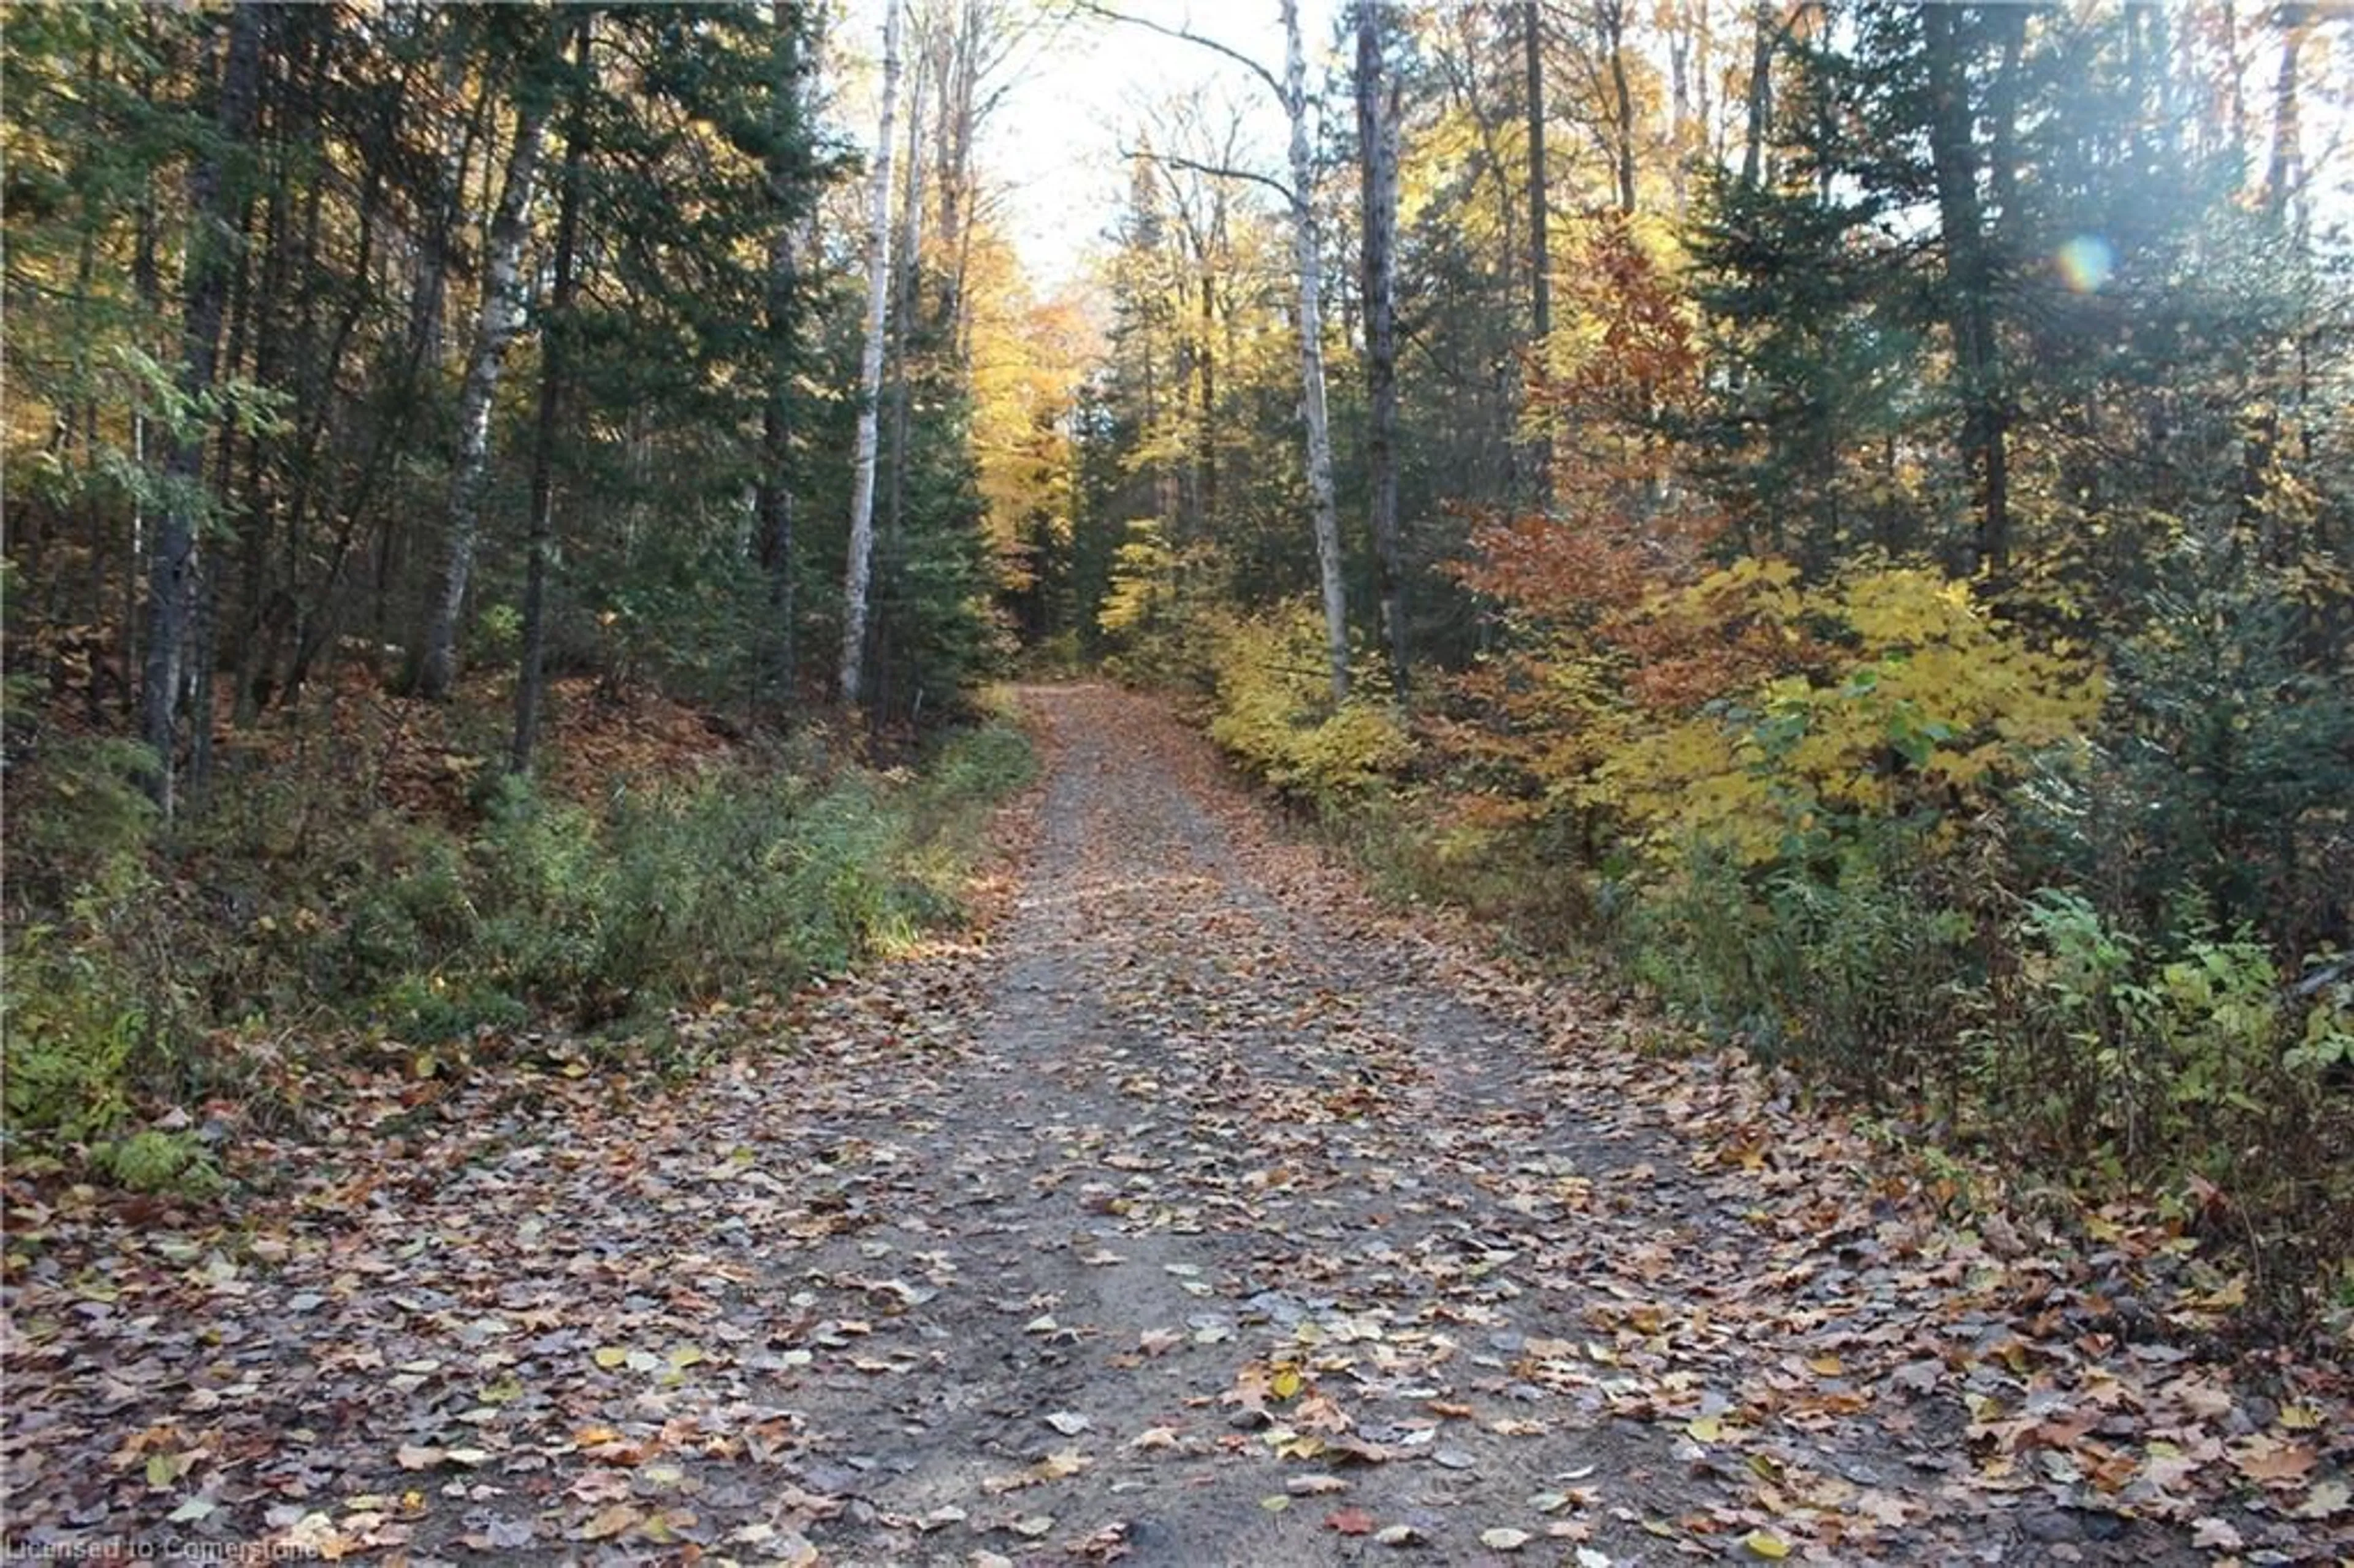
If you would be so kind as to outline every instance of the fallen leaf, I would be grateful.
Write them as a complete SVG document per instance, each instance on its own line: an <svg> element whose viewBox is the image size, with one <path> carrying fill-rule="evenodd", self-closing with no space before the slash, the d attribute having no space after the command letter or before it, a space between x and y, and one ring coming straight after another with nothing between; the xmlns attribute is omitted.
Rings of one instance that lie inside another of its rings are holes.
<svg viewBox="0 0 2354 1568"><path fill-rule="evenodd" d="M2293 1512L2296 1518L2316 1520L2328 1518L2349 1511L2349 1505L2354 1505L2354 1489L2346 1479L2331 1478L2314 1483L2304 1501Z"/></svg>
<svg viewBox="0 0 2354 1568"><path fill-rule="evenodd" d="M2292 1482L2312 1469L2317 1462L2317 1454L2310 1446L2257 1436L2232 1448L2230 1462L2248 1479L2267 1485Z"/></svg>
<svg viewBox="0 0 2354 1568"><path fill-rule="evenodd" d="M600 1541L617 1537L639 1522L642 1516L638 1509L625 1503L614 1503L600 1510L579 1527L573 1534L576 1540Z"/></svg>
<svg viewBox="0 0 2354 1568"><path fill-rule="evenodd" d="M1484 1546L1500 1552L1516 1552L1533 1538L1530 1532L1509 1527L1497 1527L1483 1531L1478 1538Z"/></svg>
<svg viewBox="0 0 2354 1568"><path fill-rule="evenodd" d="M2207 1516L2192 1520L2190 1545L2203 1550L2236 1552L2244 1549L2244 1541L2240 1531L2229 1521L2218 1517Z"/></svg>

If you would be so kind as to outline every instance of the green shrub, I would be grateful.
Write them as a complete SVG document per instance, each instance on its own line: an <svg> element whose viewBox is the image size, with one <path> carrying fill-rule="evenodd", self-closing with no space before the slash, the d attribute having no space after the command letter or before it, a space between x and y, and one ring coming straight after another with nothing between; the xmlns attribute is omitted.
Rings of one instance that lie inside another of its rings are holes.
<svg viewBox="0 0 2354 1568"><path fill-rule="evenodd" d="M59 744L37 761L11 805L12 916L5 983L0 983L0 1035L4 1035L8 1124L82 1138L111 1128L129 1112L134 1083L156 1078L196 1030L175 922L179 911L150 863L157 814L135 781L153 765L150 752L127 741L75 741Z"/></svg>
<svg viewBox="0 0 2354 1568"><path fill-rule="evenodd" d="M510 993L485 984L461 981L453 983L443 976L408 973L400 975L383 993L375 1009L391 1036L412 1045L428 1045L471 1037L480 1028L508 1029L519 1028L529 1021L530 1009Z"/></svg>
<svg viewBox="0 0 2354 1568"><path fill-rule="evenodd" d="M817 757L778 757L648 789L619 789L597 810L549 798L522 779L485 781L480 824L464 836L434 821L359 811L342 832L289 831L284 815L249 802L197 821L164 852L150 850L153 813L130 782L142 758L134 747L69 752L43 779L39 876L22 880L51 894L48 907L13 907L0 998L8 1129L72 1141L101 1140L150 1101L254 1079L235 1049L191 1050L209 1032L312 1015L322 1006L420 1048L552 1014L575 1024L657 1020L664 1006L751 991L781 991L910 940L920 928L955 919L986 808L1030 779L1035 764L1021 730L1000 721L951 736L923 768L903 775L838 767L813 782ZM97 1168L127 1183L178 1180L163 1143L107 1144Z"/></svg>
<svg viewBox="0 0 2354 1568"><path fill-rule="evenodd" d="M149 1016L110 954L94 944L65 944L53 926L30 926L13 933L0 1000L0 1038L5 1038L5 1107L10 1128L57 1131L72 1139L104 1130L129 1113L133 1064L149 1038Z"/></svg>
<svg viewBox="0 0 2354 1568"><path fill-rule="evenodd" d="M1953 1032L1972 971L1972 918L1939 897L1918 833L1899 823L1857 823L1820 857L1799 855L1763 868L1749 866L1728 846L1693 842L1672 874L1619 897L1626 921L1622 940L1633 949L1638 975L1680 1010L1771 1056L1804 1061L1845 1086L1875 1097L1933 1081L1941 1065L1927 1047Z"/></svg>
<svg viewBox="0 0 2354 1568"><path fill-rule="evenodd" d="M201 1198L217 1194L224 1183L204 1145L189 1133L146 1129L118 1141L95 1143L90 1150L90 1166L122 1187L138 1192L165 1193Z"/></svg>
<svg viewBox="0 0 2354 1568"><path fill-rule="evenodd" d="M430 973L472 945L481 923L465 844L445 831L379 815L366 823L358 836L357 852L344 861L345 885L319 898L317 905L340 919L340 942L308 944L318 993L331 996L368 995L387 979ZM298 911L292 918L299 927L323 916L302 917Z"/></svg>
<svg viewBox="0 0 2354 1568"><path fill-rule="evenodd" d="M2116 928L2080 892L2046 888L2033 895L2012 931L2020 959L2001 995L2009 1037L1989 1044L1980 1031L1980 1049L2009 1050L2020 1061L2008 1075L2009 1109L2041 1117L2052 1134L2075 1146L2099 1148L2119 1171L2159 1175L2223 1168L2249 1138L2266 1142L2277 1117L2298 1114L2329 1051L2298 1051L2308 1036L2328 1041L2334 1024L2307 1022L2324 1014L2288 995L2269 950L2244 933L2227 938L2204 932L2163 948Z"/></svg>
<svg viewBox="0 0 2354 1568"><path fill-rule="evenodd" d="M976 804L986 806L1003 799L1027 785L1035 776L1036 759L1026 736L1012 723L1000 719L960 731L949 738L922 774L917 789L926 802L936 811Z"/></svg>
<svg viewBox="0 0 2354 1568"><path fill-rule="evenodd" d="M579 996L596 981L611 871L595 817L579 806L546 799L523 779L508 777L495 786L484 826L472 846L480 881L476 903L483 918L466 957L469 971L515 994L556 1007Z"/></svg>
<svg viewBox="0 0 2354 1568"><path fill-rule="evenodd" d="M154 753L135 743L118 739L70 739L50 746L30 768L10 777L9 827L12 903L55 909L76 898L127 898L144 889L159 814L138 782L154 771Z"/></svg>
<svg viewBox="0 0 2354 1568"><path fill-rule="evenodd" d="M2179 942L2203 922L2253 928L2284 958L2344 938L2354 895L2354 816L2346 782L2354 763L2354 684L2349 684L2342 633L2315 632L2306 606L2212 554L2186 548L2168 567L2189 587L2151 599L2146 630L2119 648L2102 745L2086 768L2047 775L2015 796L2027 883L2079 887L2111 918L2143 936ZM2338 647L2334 659L2315 656L2314 641Z"/></svg>

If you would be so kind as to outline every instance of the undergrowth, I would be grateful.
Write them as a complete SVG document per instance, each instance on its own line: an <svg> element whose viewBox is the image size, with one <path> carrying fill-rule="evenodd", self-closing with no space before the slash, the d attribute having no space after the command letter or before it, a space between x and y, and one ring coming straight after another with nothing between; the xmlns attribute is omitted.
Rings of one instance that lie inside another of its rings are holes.
<svg viewBox="0 0 2354 1568"><path fill-rule="evenodd" d="M2176 741L2154 722L2115 754L2028 726L1925 720L1925 707L1886 705L1893 678L1779 686L1774 701L1713 707L1684 728L1732 736L1722 748L1596 749L1574 729L1498 733L1491 715L1456 718L1445 696L1425 703L1411 737L1393 708L1359 699L1335 706L1322 691L1314 618L1299 609L1225 633L1208 732L1248 773L1317 822L1393 900L1462 907L1522 952L1628 980L1695 1033L1804 1073L1875 1117L1944 1140L1923 1153L1987 1157L2091 1208L2123 1198L2147 1203L2244 1277L2248 1317L2274 1333L2349 1318L2354 1287L2354 961L2311 938L2343 895L2344 803L2322 797L2354 726L2335 697L2304 693L2305 708L2232 726L2230 700L2190 661L2130 673L2123 694L2185 731ZM2262 758L2266 788L2295 798L2284 829L2263 839L2211 788L2222 733ZM1615 780L1656 763L1634 800L1551 777ZM2153 800L2203 828L2146 832Z"/></svg>
<svg viewBox="0 0 2354 1568"><path fill-rule="evenodd" d="M187 1139L133 1127L211 1095L236 1095L260 1068L285 1066L277 1041L298 1035L322 1054L429 1048L541 1022L656 1040L668 1010L750 995L780 995L957 921L986 811L1031 774L1026 738L1001 719L952 735L915 766L884 771L830 760L812 745L775 744L682 778L616 781L597 800L571 799L482 768L471 807L444 816L395 805L369 788L365 769L240 780L239 804L165 830L134 786L143 758L117 741L62 741L14 781L6 977L0 992L9 1142L80 1148L89 1170L127 1186L202 1190L209 1170Z"/></svg>

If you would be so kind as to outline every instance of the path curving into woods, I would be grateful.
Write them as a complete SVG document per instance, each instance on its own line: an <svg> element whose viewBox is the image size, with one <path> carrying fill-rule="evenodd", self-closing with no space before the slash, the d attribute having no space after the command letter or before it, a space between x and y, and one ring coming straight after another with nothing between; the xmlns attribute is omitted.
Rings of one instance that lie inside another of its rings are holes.
<svg viewBox="0 0 2354 1568"><path fill-rule="evenodd" d="M2245 1455L2343 1458L2162 1334L2125 1335L2080 1308L2082 1267L1997 1223L1961 1232L1838 1126L1808 1118L1744 1070L1642 1056L1607 1010L1484 965L1434 922L1388 916L1234 788L1203 742L1143 697L1079 685L1021 691L1047 766L1012 824L1023 853L987 939L895 964L810 1001L787 1048L752 1050L676 1093L618 1092L578 1073L484 1077L398 1147L329 1151L261 1215L225 1233L53 1204L33 1216L49 1239L9 1269L8 1529L14 1541L262 1542L380 1562L1277 1564L1532 1562L2196 1563L2193 1532L2224 1530L2289 1562L2338 1526L2243 1504L2265 1486Z"/></svg>

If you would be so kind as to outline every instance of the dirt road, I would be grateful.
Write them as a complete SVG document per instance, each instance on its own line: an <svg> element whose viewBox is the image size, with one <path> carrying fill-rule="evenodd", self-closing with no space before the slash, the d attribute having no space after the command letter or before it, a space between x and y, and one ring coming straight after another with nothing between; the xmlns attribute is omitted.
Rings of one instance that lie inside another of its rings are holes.
<svg viewBox="0 0 2354 1568"><path fill-rule="evenodd" d="M816 1001L787 1051L755 1051L676 1095L618 1097L567 1066L471 1086L408 1138L408 1175L325 1156L272 1218L218 1234L57 1205L39 1213L50 1241L11 1266L10 1542L255 1543L372 1561L1234 1564L1740 1562L2190 1562L2193 1515L2294 1561L2326 1526L2200 1500L2195 1474L2246 1441L2296 1435L2163 1339L2129 1343L2070 1316L2081 1282L2006 1227L1956 1232L1841 1129L1808 1120L1748 1074L1632 1053L1608 1019L1510 980L1371 906L1226 784L1203 745L1140 698L1089 687L1028 691L1048 766L1007 910L983 943L907 961ZM101 1243L133 1262L98 1279L86 1267Z"/></svg>

